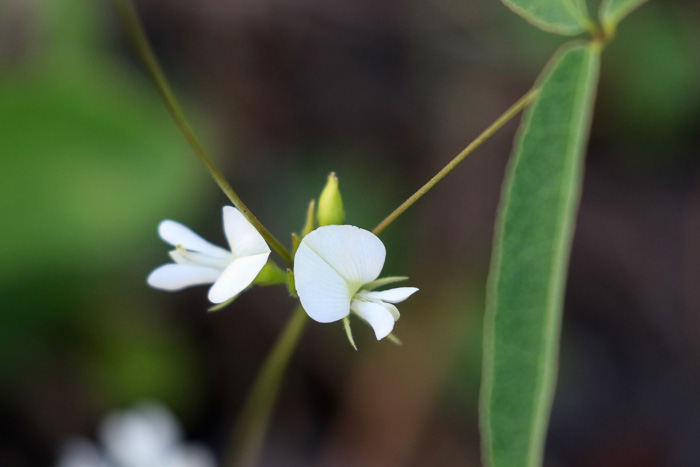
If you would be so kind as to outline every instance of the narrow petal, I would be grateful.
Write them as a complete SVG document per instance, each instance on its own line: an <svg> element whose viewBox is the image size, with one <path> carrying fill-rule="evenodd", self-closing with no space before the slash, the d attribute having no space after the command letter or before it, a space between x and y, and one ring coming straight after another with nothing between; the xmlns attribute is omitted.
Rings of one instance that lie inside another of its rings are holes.
<svg viewBox="0 0 700 467"><path fill-rule="evenodd" d="M373 300L379 300L391 303L400 303L408 298L419 289L414 287L400 287L381 291L362 291L357 294L361 296Z"/></svg>
<svg viewBox="0 0 700 467"><path fill-rule="evenodd" d="M267 253L237 258L226 268L218 279L210 289L208 295L209 300L213 303L221 303L226 301L238 294L250 285L266 263L269 255L269 250Z"/></svg>
<svg viewBox="0 0 700 467"><path fill-rule="evenodd" d="M221 275L221 271L216 269L203 266L184 264L176 264L170 263L157 268L147 277L147 283L152 287L159 289L171 291L177 291L192 286L214 283Z"/></svg>
<svg viewBox="0 0 700 467"><path fill-rule="evenodd" d="M256 255L271 252L263 237L243 215L242 213L235 208L230 206L223 207L223 219L225 234L232 252L237 257Z"/></svg>
<svg viewBox="0 0 700 467"><path fill-rule="evenodd" d="M168 252L170 257L175 263L179 264L183 264L196 265L196 262L182 254L181 250L176 249Z"/></svg>
<svg viewBox="0 0 700 467"><path fill-rule="evenodd" d="M316 321L324 323L340 320L350 313L350 303L355 291L339 273L310 247L307 242L302 241L295 255L294 268L294 277L296 290L304 309L310 317ZM310 234L303 238L308 238Z"/></svg>
<svg viewBox="0 0 700 467"><path fill-rule="evenodd" d="M384 264L386 253L385 247L379 238L370 232L351 225L329 225L317 229L303 238L302 243L306 245L325 261L356 290L362 285L373 281L377 278Z"/></svg>
<svg viewBox="0 0 700 467"><path fill-rule="evenodd" d="M392 315L395 321L397 321L400 317L400 313L396 306L390 303L383 302L379 303L386 308Z"/></svg>
<svg viewBox="0 0 700 467"><path fill-rule="evenodd" d="M187 227L177 222L170 220L164 220L159 224L158 231L161 238L166 242L174 246L180 245L188 250L197 252L216 257L223 257L230 254L228 251L213 244L205 240Z"/></svg>
<svg viewBox="0 0 700 467"><path fill-rule="evenodd" d="M359 316L371 325L378 340L380 340L390 334L393 329L395 319L391 312L384 306L374 302L358 300L353 300L352 305L352 310Z"/></svg>
<svg viewBox="0 0 700 467"><path fill-rule="evenodd" d="M213 256L187 250L177 249L169 251L169 255L174 262L180 264L185 264L203 266L217 269L223 271L233 260L233 255L228 252L221 256Z"/></svg>

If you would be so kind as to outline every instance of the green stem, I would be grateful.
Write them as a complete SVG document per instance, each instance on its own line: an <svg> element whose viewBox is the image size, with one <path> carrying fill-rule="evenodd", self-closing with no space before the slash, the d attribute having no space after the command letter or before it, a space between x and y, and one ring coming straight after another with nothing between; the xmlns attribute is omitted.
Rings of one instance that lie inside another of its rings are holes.
<svg viewBox="0 0 700 467"><path fill-rule="evenodd" d="M255 465L259 457L268 423L278 394L282 378L292 354L298 342L307 319L302 307L298 306L279 337L274 347L267 357L251 388L233 432L233 437L230 442L231 449L229 453L226 465L230 467L247 467Z"/></svg>
<svg viewBox="0 0 700 467"><path fill-rule="evenodd" d="M290 265L293 261L291 254L260 222L243 202L227 181L221 171L215 164L195 135L182 110L168 82L152 49L140 20L131 0L112 0L115 6L128 36L139 58L142 62L156 88L168 111L196 154L218 186L230 200L262 235L270 246Z"/></svg>
<svg viewBox="0 0 700 467"><path fill-rule="evenodd" d="M373 233L377 236L398 217L426 193L452 170L465 158L481 145L485 141L535 99L539 91L537 90L531 90L521 98L488 127L473 141L454 158L439 172L374 228Z"/></svg>

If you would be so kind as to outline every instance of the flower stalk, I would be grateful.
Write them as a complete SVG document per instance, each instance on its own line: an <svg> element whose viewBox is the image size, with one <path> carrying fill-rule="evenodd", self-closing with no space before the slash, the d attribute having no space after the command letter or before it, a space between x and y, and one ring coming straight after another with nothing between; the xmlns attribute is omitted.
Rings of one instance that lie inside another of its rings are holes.
<svg viewBox="0 0 700 467"><path fill-rule="evenodd" d="M400 215L404 212L456 167L461 162L523 109L533 102L539 93L539 89L533 89L527 93L508 109L496 120L490 125L474 140L423 186L397 208L375 227L372 231L377 236L396 219Z"/></svg>
<svg viewBox="0 0 700 467"><path fill-rule="evenodd" d="M147 72L171 116L191 147L210 175L219 187L235 206L261 234L273 250L277 252L287 264L292 265L292 256L288 249L267 230L244 203L228 182L221 171L216 165L196 136L185 116L155 55L131 0L112 0L127 34L137 55L142 62Z"/></svg>
<svg viewBox="0 0 700 467"><path fill-rule="evenodd" d="M230 442L231 449L227 461L227 467L251 467L257 464L271 414L274 409L282 378L301 335L307 321L306 314L301 306L297 306L277 341L274 347L268 355L246 399L233 432L233 436Z"/></svg>

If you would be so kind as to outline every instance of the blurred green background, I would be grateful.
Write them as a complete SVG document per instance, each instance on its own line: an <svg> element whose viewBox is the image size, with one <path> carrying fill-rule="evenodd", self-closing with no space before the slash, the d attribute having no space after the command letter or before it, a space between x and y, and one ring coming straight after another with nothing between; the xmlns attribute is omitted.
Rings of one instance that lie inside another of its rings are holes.
<svg viewBox="0 0 700 467"><path fill-rule="evenodd" d="M93 436L103 414L147 398L163 401L183 420L188 436L223 454L227 433L257 370L295 304L282 288L254 288L223 311L208 314L205 288L171 294L147 288L144 277L167 259L167 246L156 237L156 224L165 217L181 221L215 243L224 244L220 215L226 200L196 161L131 52L109 2L0 0L0 245L0 434L0 466L51 466L62 441L72 435ZM338 173L349 223L371 229L527 90L563 38L537 31L494 0L374 1L199 1L142 0L137 3L156 50L196 128L235 188L259 218L281 240L301 228L307 202L319 194L330 170ZM700 466L700 133L700 5L694 0L653 0L625 20L605 54L567 293L559 384L548 441L546 466ZM359 353L346 342L341 324L309 324L287 374L262 459L264 466L479 466L477 409L483 293L501 179L517 125L510 123L382 234L389 253L383 274L408 275L421 292L402 305L396 331L405 345L376 342L369 327L354 326Z"/></svg>

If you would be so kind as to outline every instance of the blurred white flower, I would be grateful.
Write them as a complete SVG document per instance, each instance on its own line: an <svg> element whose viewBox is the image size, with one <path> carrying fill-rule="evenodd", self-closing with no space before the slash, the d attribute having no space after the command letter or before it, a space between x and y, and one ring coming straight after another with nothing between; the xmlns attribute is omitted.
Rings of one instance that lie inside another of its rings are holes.
<svg viewBox="0 0 700 467"><path fill-rule="evenodd" d="M170 220L164 220L159 224L158 233L163 240L176 248L169 253L174 262L163 265L154 270L148 277L147 282L154 288L171 291L177 291L194 285L213 284L208 293L209 300L213 303L222 303L234 297L250 285L265 265L270 253L270 249L261 235L236 208L226 205L223 209L224 231L230 247L229 251L208 242L180 223Z"/></svg>
<svg viewBox="0 0 700 467"><path fill-rule="evenodd" d="M88 440L83 438L75 438L66 442L62 447L58 462L56 467L109 467L104 461L99 451L95 445Z"/></svg>
<svg viewBox="0 0 700 467"><path fill-rule="evenodd" d="M396 321L400 315L394 303L402 302L419 289L412 287L402 287L381 291L367 290L380 274L385 260L386 250L380 239L370 232L354 226L346 225L328 225L315 230L304 237L295 255L294 272L296 289L303 307L310 317L319 322L333 322L345 318L352 311L371 325L378 340L390 334Z"/></svg>
<svg viewBox="0 0 700 467"><path fill-rule="evenodd" d="M143 403L129 410L110 414L100 425L99 434L102 450L84 438L73 439L64 445L57 467L215 467L214 457L205 447L195 444L183 444L181 440L181 431L176 419L165 407L155 403Z"/></svg>

